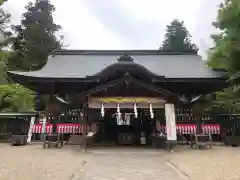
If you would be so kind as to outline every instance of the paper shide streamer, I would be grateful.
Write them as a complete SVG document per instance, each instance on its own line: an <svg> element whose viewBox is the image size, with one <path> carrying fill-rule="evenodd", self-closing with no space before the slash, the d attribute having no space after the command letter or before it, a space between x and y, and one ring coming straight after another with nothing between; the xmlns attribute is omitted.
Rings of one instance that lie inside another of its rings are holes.
<svg viewBox="0 0 240 180"><path fill-rule="evenodd" d="M104 104L102 102L101 107L101 114L103 118L105 113L104 108Z"/></svg>
<svg viewBox="0 0 240 180"><path fill-rule="evenodd" d="M153 108L152 107L152 103L150 103L149 106L151 119L155 118L154 117Z"/></svg>
<svg viewBox="0 0 240 180"><path fill-rule="evenodd" d="M138 117L137 106L135 102L134 105L134 113L136 119Z"/></svg>

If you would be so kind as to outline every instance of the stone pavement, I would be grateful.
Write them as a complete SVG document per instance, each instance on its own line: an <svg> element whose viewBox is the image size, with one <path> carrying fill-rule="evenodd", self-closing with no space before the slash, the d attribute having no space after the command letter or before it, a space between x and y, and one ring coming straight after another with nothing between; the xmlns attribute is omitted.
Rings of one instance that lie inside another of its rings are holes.
<svg viewBox="0 0 240 180"><path fill-rule="evenodd" d="M166 152L160 151L156 151L149 149L138 149L128 148L120 149L116 148L114 149L104 149L94 150L89 152L90 158L86 165L86 174L87 180L180 180L179 174L174 171L167 163L166 159L163 157Z"/></svg>
<svg viewBox="0 0 240 180"><path fill-rule="evenodd" d="M178 170L187 175L189 180L240 180L240 147L233 147L215 146L210 150L199 150L201 151L191 149L188 147L181 146L175 153L166 154L166 158L174 164L174 166L178 168Z"/></svg>
<svg viewBox="0 0 240 180"><path fill-rule="evenodd" d="M206 150L200 151L194 150L189 147L180 146L175 152L169 153L161 150L128 148L105 148L93 149L86 153L81 152L78 146L67 146L61 149L43 149L42 144L17 147L13 147L8 144L0 144L0 155L1 159L0 166L0 180L129 180L159 180L163 179L170 180L178 180L183 177L190 180L240 180L240 147L233 148L231 147L220 147L214 146L212 150ZM83 161L87 162L83 167Z"/></svg>
<svg viewBox="0 0 240 180"><path fill-rule="evenodd" d="M13 147L9 144L0 144L0 154L1 158L0 167L0 180L180 180L179 175L168 165L166 160L164 157L167 152L163 151L157 151L150 149L118 148L119 147L111 148L105 148L93 149L86 153L81 152L79 146L67 146L61 149L43 149L41 144L37 144L25 146ZM85 165L82 164L86 161Z"/></svg>

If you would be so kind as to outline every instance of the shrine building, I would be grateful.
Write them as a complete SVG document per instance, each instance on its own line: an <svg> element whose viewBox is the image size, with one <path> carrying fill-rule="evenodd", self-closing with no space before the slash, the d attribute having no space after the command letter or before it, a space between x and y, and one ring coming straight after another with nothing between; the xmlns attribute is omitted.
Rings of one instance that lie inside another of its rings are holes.
<svg viewBox="0 0 240 180"><path fill-rule="evenodd" d="M173 53L162 52L158 50L57 50L50 55L46 64L41 70L25 72L9 71L8 75L12 81L19 83L35 92L39 95L49 95L50 99L48 104L45 110L47 118L47 132L54 131L60 133L75 134L82 133L87 126L87 131L94 131L99 137L108 141L119 141L119 134L129 134L130 140L129 144L137 142L133 139L139 139L143 134L147 137L153 133L164 131L166 123L165 118L165 104L174 104L175 112L177 133L184 134L194 133L196 128L193 124L194 116L190 107L186 108L183 104L190 104L204 96L220 90L226 86L226 79L223 72L219 70L214 70L207 68L201 57L196 54L190 53ZM202 114L203 126L203 131L219 134L220 129L216 122L212 117L208 115L206 109L206 114ZM41 133L41 124L36 124L33 133Z"/></svg>

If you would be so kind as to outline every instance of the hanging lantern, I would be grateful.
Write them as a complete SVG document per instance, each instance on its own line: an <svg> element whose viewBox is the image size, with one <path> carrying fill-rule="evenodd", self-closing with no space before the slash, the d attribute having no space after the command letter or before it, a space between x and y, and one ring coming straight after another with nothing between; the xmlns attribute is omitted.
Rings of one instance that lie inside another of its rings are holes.
<svg viewBox="0 0 240 180"><path fill-rule="evenodd" d="M138 117L137 106L135 102L134 105L134 113L136 119Z"/></svg>
<svg viewBox="0 0 240 180"><path fill-rule="evenodd" d="M154 118L153 107L152 109L152 104L151 102L149 106L150 110L150 115L152 120Z"/></svg>
<svg viewBox="0 0 240 180"><path fill-rule="evenodd" d="M103 118L105 113L104 110L104 104L102 102L101 107L101 114Z"/></svg>

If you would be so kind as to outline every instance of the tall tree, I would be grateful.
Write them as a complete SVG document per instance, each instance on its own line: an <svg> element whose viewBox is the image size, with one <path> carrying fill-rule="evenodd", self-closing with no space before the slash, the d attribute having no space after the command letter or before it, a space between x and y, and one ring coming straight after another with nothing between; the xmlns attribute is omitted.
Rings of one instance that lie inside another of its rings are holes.
<svg viewBox="0 0 240 180"><path fill-rule="evenodd" d="M184 25L184 24L183 20L181 23L179 20L176 19L172 21L170 25L168 25L166 31L165 38L160 48L160 50L168 52L197 52L198 50L197 46L193 43L191 41L191 36L189 32Z"/></svg>
<svg viewBox="0 0 240 180"><path fill-rule="evenodd" d="M240 54L240 38L239 34L240 34L240 0L226 0L220 4L217 19L218 20L212 24L220 31L220 33L212 35L212 37L215 43L214 47L210 50L207 63L211 67L217 69L221 68L227 70L228 76L233 77L229 80L233 80L234 84L240 84L240 60L239 62ZM230 84L230 87L223 91L225 92L218 93L217 99L217 103L222 106L225 107L237 109L239 110L239 106L240 100L238 92L239 88L233 88L232 84Z"/></svg>
<svg viewBox="0 0 240 180"><path fill-rule="evenodd" d="M0 0L0 6L5 2L8 0Z"/></svg>
<svg viewBox="0 0 240 180"><path fill-rule="evenodd" d="M4 10L1 6L8 0L0 0L0 48L2 51L2 48L8 45L11 41L11 36L12 34L10 30L10 14L4 11Z"/></svg>
<svg viewBox="0 0 240 180"><path fill-rule="evenodd" d="M9 32L8 33L10 32L5 29L8 28L9 22L10 14L6 13L1 7L7 0L0 0L0 29L1 33Z"/></svg>
<svg viewBox="0 0 240 180"><path fill-rule="evenodd" d="M224 68L228 71L229 75L234 77L231 79L237 80L237 83L240 83L239 78L240 80L240 60L239 62L240 54L240 35L239 37L240 31L240 1L236 0L225 0L220 6L218 13L217 21L213 24L215 27L219 29L221 33L213 36L215 42L215 46L214 47L210 53L209 60L209 64L212 66L220 66Z"/></svg>
<svg viewBox="0 0 240 180"><path fill-rule="evenodd" d="M40 68L45 65L47 58L48 54L52 52L53 50L61 48L62 45L61 38L60 39L54 34L62 28L59 25L55 24L53 19L52 14L55 10L55 7L47 0L37 0L34 2L29 2L25 9L27 10L22 16L21 25L13 26L13 30L16 32L16 36L13 40L13 47L14 53L13 57L9 59L9 65L11 69L30 70L35 70Z"/></svg>
<svg viewBox="0 0 240 180"><path fill-rule="evenodd" d="M7 51L2 49L2 48L7 46L11 39L10 37L11 33L8 31L9 27L8 25L10 16L9 14L5 12L0 8L0 112L12 111L16 112L33 110L33 100L34 96L32 95L33 93L29 90L17 84L7 84L6 75L6 74L8 67L8 59L12 52ZM0 0L0 7L5 1L7 0Z"/></svg>
<svg viewBox="0 0 240 180"><path fill-rule="evenodd" d="M7 78L7 67L8 59L10 55L10 52L6 51L1 51L0 54L0 85L2 84L6 84L8 83Z"/></svg>
<svg viewBox="0 0 240 180"><path fill-rule="evenodd" d="M3 84L7 83L6 76L7 64L8 58L10 53L5 50L2 50L2 48L7 46L10 41L10 36L11 34L9 30L9 22L10 14L6 13L1 7L1 5L7 0L0 0L0 84Z"/></svg>

